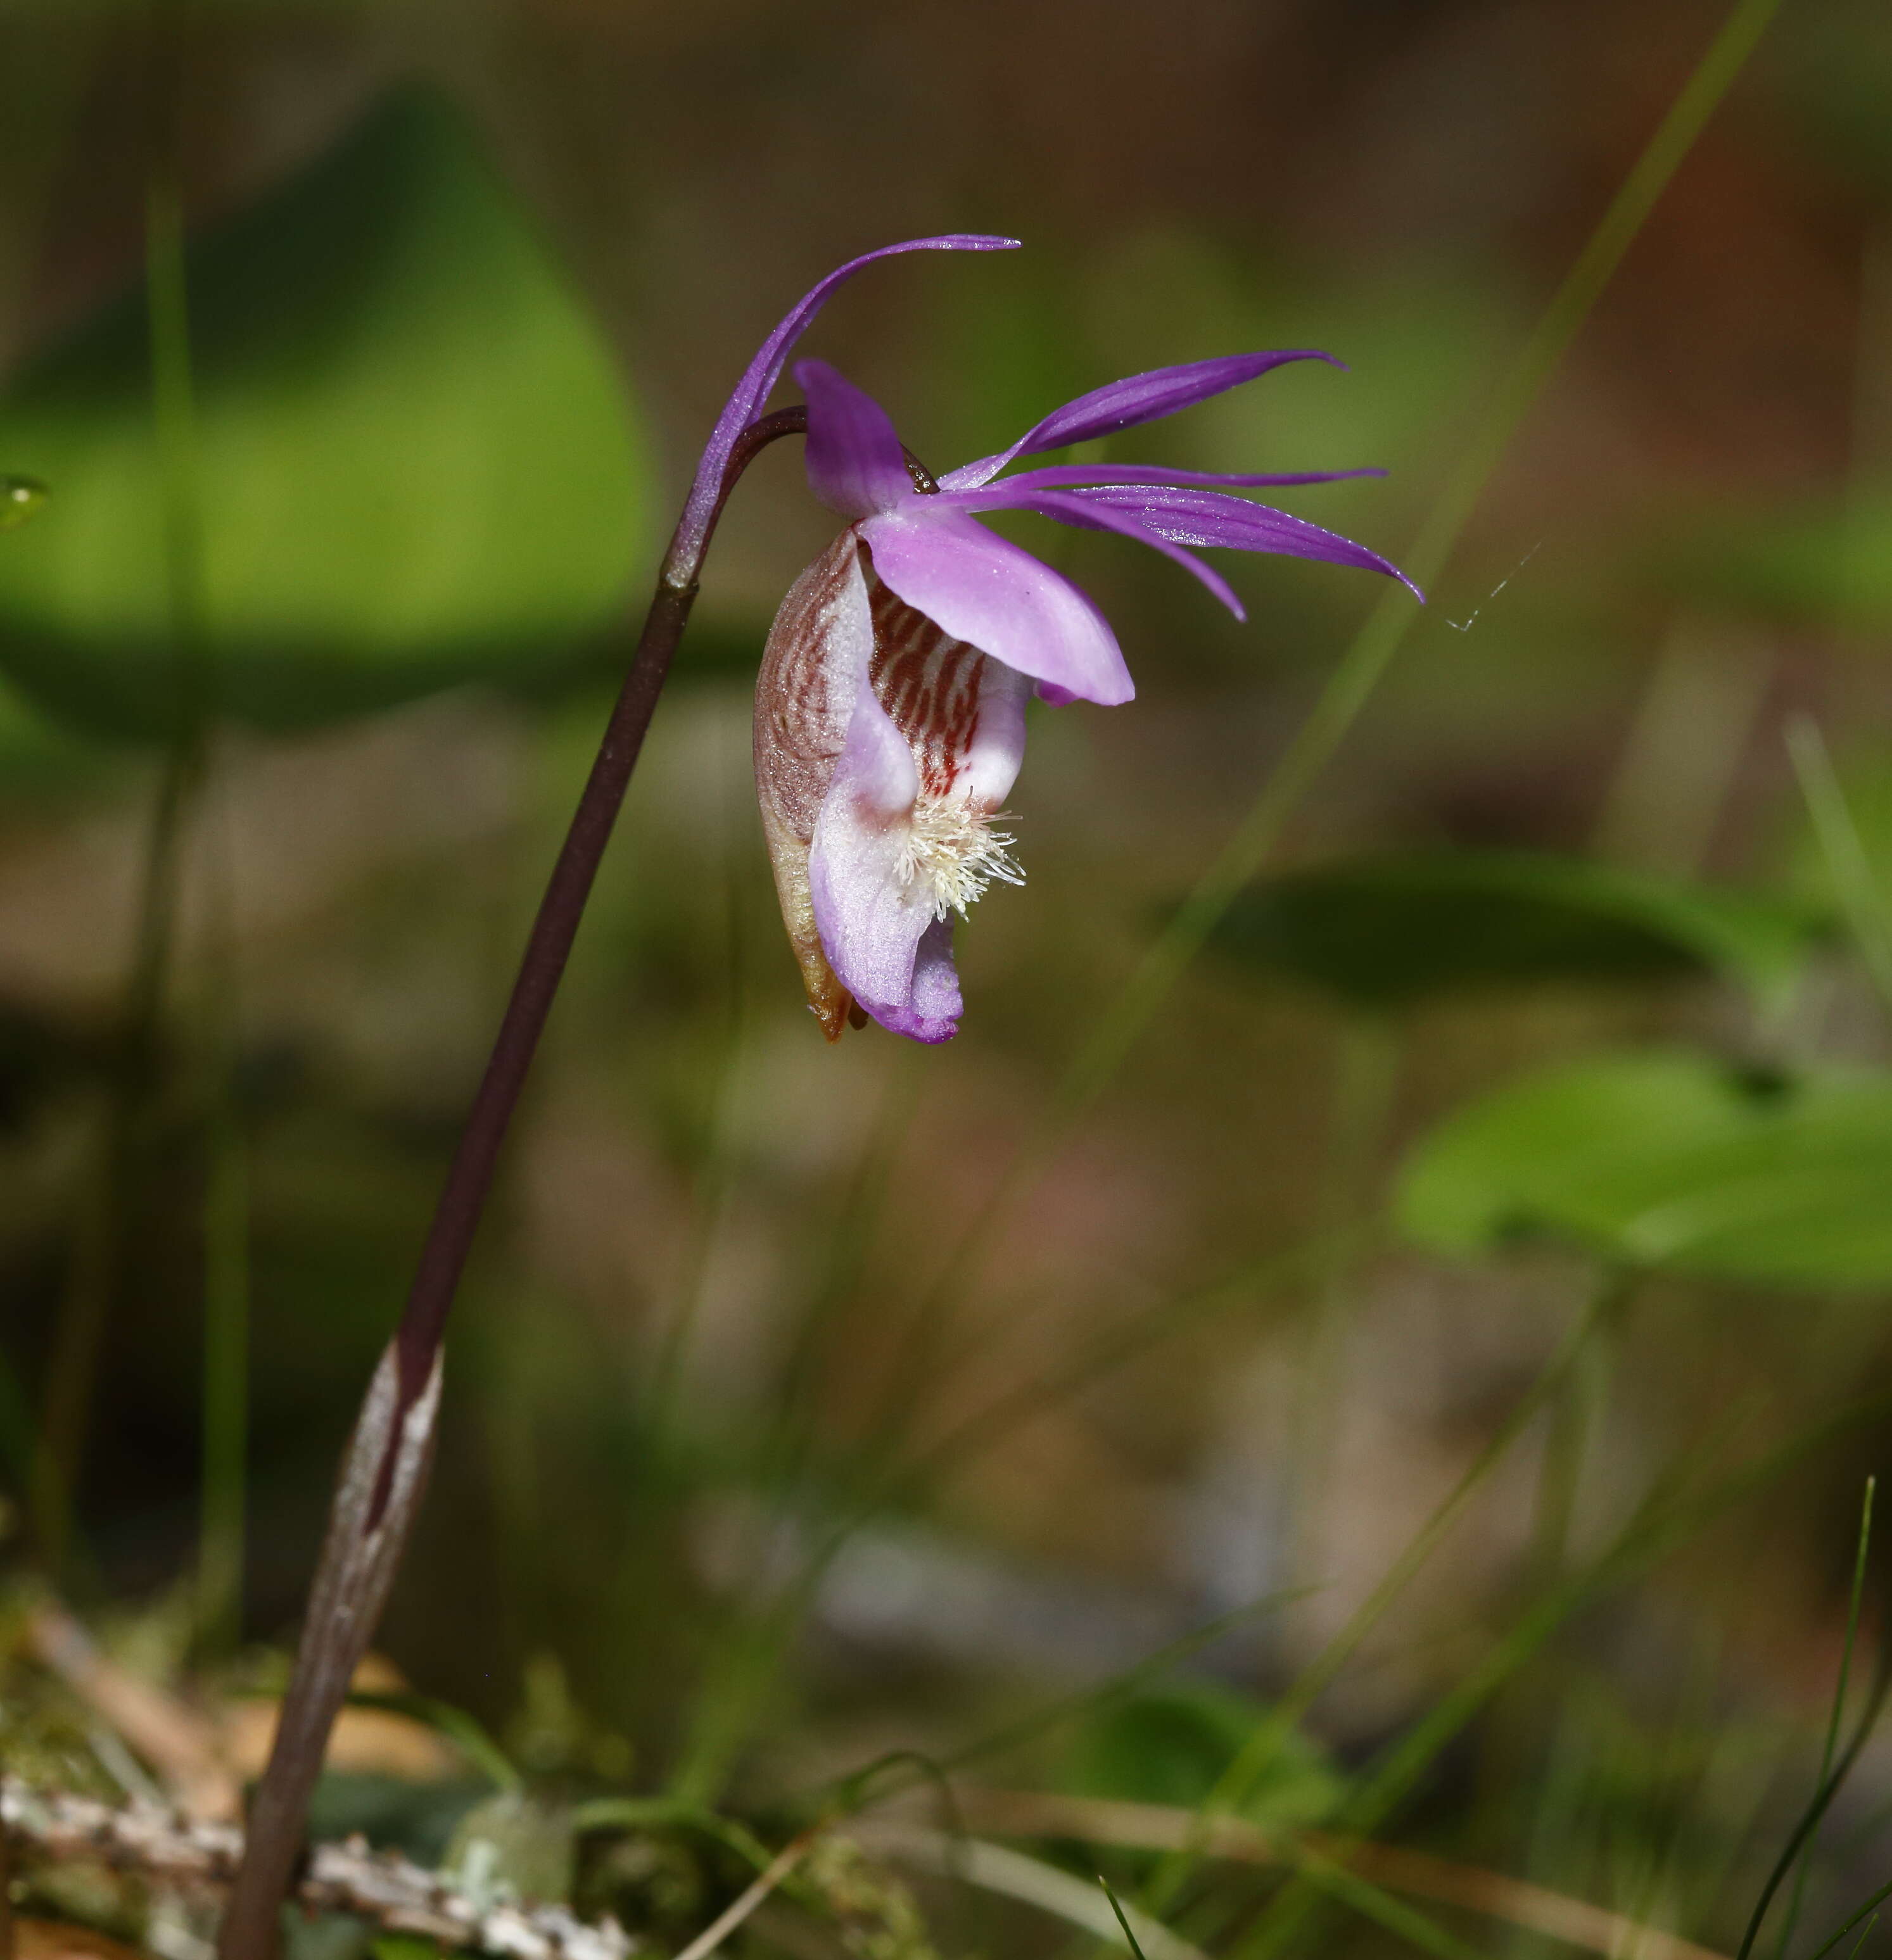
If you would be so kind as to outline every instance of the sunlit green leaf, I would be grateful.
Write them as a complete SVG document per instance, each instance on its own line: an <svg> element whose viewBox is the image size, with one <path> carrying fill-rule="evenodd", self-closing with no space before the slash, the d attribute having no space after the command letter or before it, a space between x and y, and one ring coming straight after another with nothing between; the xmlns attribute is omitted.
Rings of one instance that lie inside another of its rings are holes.
<svg viewBox="0 0 1892 1960"><path fill-rule="evenodd" d="M1285 875L1253 886L1237 900L1216 930L1213 943L1232 959L1323 988L1355 1007L1390 1009L1452 991L1541 982L1647 982L1721 973L1764 991L1790 978L1824 921L1823 911L1800 899L1701 886L1551 854L1439 850L1370 857Z"/></svg>
<svg viewBox="0 0 1892 1960"><path fill-rule="evenodd" d="M1414 1149L1403 1172L1396 1206L1402 1228L1417 1242L1445 1252L1480 1256L1535 1236L1563 1239L1626 1264L1773 1284L1846 1287L1892 1283L1892 1071L1829 1066L1790 1074L1741 1068L1700 1053L1659 1051L1588 1058L1527 1074L1449 1117Z"/></svg>
<svg viewBox="0 0 1892 1960"><path fill-rule="evenodd" d="M522 208L456 113L429 96L406 94L387 103L301 176L189 252L188 280L197 425L194 484L203 523L202 587L222 705L263 725L291 726L397 701L473 679L534 676L565 660L613 609L630 571L645 511L640 447L611 358ZM145 295L135 291L106 310L22 375L0 409L0 454L59 488L34 524L0 555L0 662L40 697L85 721L148 736L171 721L176 699L160 457L154 429Z"/></svg>

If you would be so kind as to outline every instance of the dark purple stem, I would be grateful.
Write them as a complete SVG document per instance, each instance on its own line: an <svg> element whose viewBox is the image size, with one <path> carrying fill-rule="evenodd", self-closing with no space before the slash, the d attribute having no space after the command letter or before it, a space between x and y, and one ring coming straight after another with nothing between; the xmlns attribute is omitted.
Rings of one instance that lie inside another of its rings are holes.
<svg viewBox="0 0 1892 1960"><path fill-rule="evenodd" d="M679 564L675 546L667 560L635 654L536 917L510 998L435 1214L396 1339L401 1407L412 1404L427 1382L494 1175L499 1151L561 979L593 884L697 590L697 578L723 501L750 461L772 441L806 431L806 409L796 406L752 423L730 457L718 504L700 543Z"/></svg>
<svg viewBox="0 0 1892 1960"><path fill-rule="evenodd" d="M220 1960L271 1960L277 1948L280 1908L301 1853L307 1812L332 1727L391 1587L422 1492L432 1455L445 1325L491 1187L502 1145L562 978L590 892L698 588L698 575L724 501L746 466L769 442L807 429L806 409L795 407L752 422L732 449L713 508L692 536L688 513L672 542L632 660L534 924L516 981L446 1180L400 1325L373 1378L343 1462L296 1660L283 1698L275 1742L250 1809L246 1848L218 1930Z"/></svg>
<svg viewBox="0 0 1892 1960"><path fill-rule="evenodd" d="M437 1208L397 1335L400 1411L411 1405L426 1386L493 1178L500 1149L560 982L593 884L694 599L698 575L724 501L750 461L772 441L807 431L807 409L797 406L753 422L732 452L708 527L694 549L681 554L674 542L623 685L536 917L521 965ZM910 452L906 459L917 489L936 494L938 485ZM368 1522L377 1522L390 1472L384 1469Z"/></svg>

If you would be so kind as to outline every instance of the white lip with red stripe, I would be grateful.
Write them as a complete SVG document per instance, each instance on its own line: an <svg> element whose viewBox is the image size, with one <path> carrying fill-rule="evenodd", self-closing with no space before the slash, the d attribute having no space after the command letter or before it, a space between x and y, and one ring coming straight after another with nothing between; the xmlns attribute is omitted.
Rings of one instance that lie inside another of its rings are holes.
<svg viewBox="0 0 1892 1960"><path fill-rule="evenodd" d="M984 751L978 742L982 724L991 724L1008 670L964 641L953 638L920 611L902 601L872 574L870 560L865 569L874 639L868 680L874 696L913 751L920 788L906 819L908 833L897 866L901 880L930 902L935 921L965 912L993 880L1022 885L1024 873L1009 854L1015 838L991 828L1010 781L1000 786L997 778L1018 765L989 739Z"/></svg>
<svg viewBox="0 0 1892 1960"><path fill-rule="evenodd" d="M1028 680L902 601L874 575L869 551L850 528L798 581L778 616L764 654L756 699L756 752L759 791L779 894L814 1010L832 1039L838 1037L855 1001L875 1019L924 1039L944 1039L958 1011L948 925L994 883L1021 883L1011 834L993 827L1021 764Z"/></svg>

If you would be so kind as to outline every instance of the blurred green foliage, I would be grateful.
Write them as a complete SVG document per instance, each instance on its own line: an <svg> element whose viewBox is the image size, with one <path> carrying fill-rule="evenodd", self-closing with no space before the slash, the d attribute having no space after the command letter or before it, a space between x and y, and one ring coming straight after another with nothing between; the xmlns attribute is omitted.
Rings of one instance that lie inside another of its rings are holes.
<svg viewBox="0 0 1892 1960"><path fill-rule="evenodd" d="M1176 1683L1106 1703L1074 1729L1057 1776L1059 1786L1072 1794L1196 1809L1219 1789L1233 1763L1269 1717L1266 1706L1228 1687L1206 1680ZM1345 1780L1317 1742L1292 1731L1269 1758L1266 1769L1246 1792L1238 1813L1255 1822L1287 1829L1317 1824L1332 1812L1345 1792Z"/></svg>
<svg viewBox="0 0 1892 1960"><path fill-rule="evenodd" d="M1775 622L1876 632L1892 626L1892 493L1878 492L1846 500L1820 498L1808 506L1776 508L1740 522L1722 520L1676 559L1673 583L1687 596L1715 606Z"/></svg>
<svg viewBox="0 0 1892 1960"><path fill-rule="evenodd" d="M1453 1113L1415 1148L1403 1171L1397 1211L1405 1230L1419 1243L1455 1255L1485 1255L1534 1236L1559 1236L1617 1263L1776 1287L1882 1287L1892 1283L1892 1214L1884 1199L1892 1180L1892 1072L1830 1064L1789 1071L1743 1067L1705 1055L1661 1051L1590 1056L1531 1073Z"/></svg>
<svg viewBox="0 0 1892 1960"><path fill-rule="evenodd" d="M1357 1009L1401 1008L1449 991L1537 983L1638 983L1720 975L1767 993L1790 982L1826 921L1824 912L1792 898L1702 886L1583 859L1527 852L1434 850L1377 855L1284 875L1254 885L1231 906L1212 936L1224 955L1261 971L1311 984Z"/></svg>
<svg viewBox="0 0 1892 1960"><path fill-rule="evenodd" d="M1892 918L1892 756L1875 747L1842 756L1837 764L1837 784L1849 829L1856 840L1871 888L1863 896L1875 899L1887 918ZM1830 850L1803 808L1788 812L1780 851L1780 876L1811 905L1836 910L1848 896L1839 889Z"/></svg>
<svg viewBox="0 0 1892 1960"><path fill-rule="evenodd" d="M1063 1752L974 1759L1065 1794L1193 1806L1367 1601L1371 1624L1272 1757L1249 1813L1348 1829L1383 1750L1407 1764L1398 1815L1367 1828L1733 1949L1748 1847L1776 1842L1799 1803L1830 1685L1850 1442L1804 1482L1744 1492L1740 1554L1623 1586L1555 1640L1543 1631L1559 1543L1581 1558L1617 1503L1687 1481L1695 1439L1732 1407L1776 1443L1884 1377L1892 1092L1822 859L1757 877L1795 794L1776 709L1817 705L1891 897L1892 791L1871 760L1886 700L1870 635L1892 617L1849 333L1885 132L1871 123L1883 10L1796 8L1652 221L1495 482L1409 648L1220 936L1028 1206L995 1235L983 1208L1061 1058L1147 950L1147 927L1219 849L1357 616L1368 582L1285 560L1234 560L1245 627L1170 567L1041 525L1038 549L1097 593L1137 673L1133 711L1039 715L1018 797L1032 883L979 908L960 943L973 1007L954 1048L924 1055L811 1035L781 941L749 786L745 692L770 611L831 527L784 444L738 500L561 998L454 1335L441 1460L384 1645L428 1695L451 1694L504 1739L528 1791L335 1770L320 1793L317 1833L554 1885L572 1849L560 1804L620 1809L584 1827L578 1903L675 1951L750 1881L755 1865L664 1795L692 1735L727 1737L710 1825L784 1842L798 1794L893 1751L949 1761L1019 1700L1066 1707L1065 1656L1145 1652L1253 1586L1293 1603L1199 1680L1097 1704ZM279 1653L293 1638L321 1503L353 1398L398 1304L529 916L627 648L612 612L655 511L645 441L615 365L483 143L438 99L403 93L189 261L203 568L224 705L269 731L494 680L504 692L317 741L235 742L216 758L236 847L234 997L192 881L134 1158L85 1519L100 1594L147 1599L189 1567L198 1530L204 1050L227 1040L252 1201L252 1474L245 1632ZM190 67L202 152L186 173L193 210L223 202L420 52L530 167L668 452L686 457L781 307L849 252L939 222L1015 230L1031 249L976 264L916 260L852 285L809 350L873 386L939 466L994 446L1111 375L1241 347L1317 345L1352 366L1308 364L1098 447L1110 459L1233 469L1385 464L1395 473L1279 501L1398 556L1702 27L1683 10L1387 9L1371 0L1220 11L1212 33L1134 10L1011 11L938 57L938 23L891 9L716 12L527 5L473 24L450 11L209 5ZM172 712L173 641L144 295L27 360L0 403L0 457L56 494L0 544L7 1440L29 1454L72 1242L140 826L105 796L35 801L88 751L51 727L152 738ZM140 41L0 65L0 272L24 263L46 208L44 294L10 323L25 347L135 254L145 156L123 107ZM1490 1441L1576 1306L1569 1258L1505 1262L1521 1238L1699 1278L1715 1311L1586 1351L1535 1407L1569 1474ZM858 1876L807 1869L731 1951L859 1951L835 1923ZM1206 1866L1180 1897L1177 1930L1213 1953L1257 1930L1280 1874ZM867 1563L873 1612L830 1592L804 1542L916 1513L938 1554ZM1754 668L1753 695L1647 712L1652 652L1678 631ZM1298 1952L1464 1953L1460 1916L1326 1926ZM1043 1923L929 1892L950 1952L1042 1950ZM1617 775L1675 783L1693 822L1598 826ZM1467 1462L1480 1485L1437 1561L1381 1594ZM1378 1197L1400 1141L1407 1235L1454 1263L1381 1257ZM222 1693L214 1640L142 1670L208 1708ZM47 1775L113 1788L79 1708ZM1842 1904L1863 1844L1836 1828L1811 1898ZM1478 1926L1478 1948L1529 1957L1536 1935Z"/></svg>
<svg viewBox="0 0 1892 1960"><path fill-rule="evenodd" d="M612 358L530 219L457 111L428 93L392 97L295 180L190 250L186 264L195 430L187 495L198 510L207 632L218 707L265 727L295 728L476 680L537 676L572 660L622 598L649 518L642 441ZM111 304L23 372L0 407L0 445L19 466L59 483L60 496L0 564L0 666L40 698L84 726L142 739L161 736L180 712L164 558L166 482L153 419L145 298L141 289Z"/></svg>

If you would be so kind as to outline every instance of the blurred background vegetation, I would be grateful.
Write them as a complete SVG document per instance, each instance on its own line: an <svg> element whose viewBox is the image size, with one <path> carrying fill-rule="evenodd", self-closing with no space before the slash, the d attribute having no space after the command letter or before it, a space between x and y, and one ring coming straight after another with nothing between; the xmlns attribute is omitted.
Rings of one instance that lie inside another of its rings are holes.
<svg viewBox="0 0 1892 1960"><path fill-rule="evenodd" d="M780 1831L798 1803L891 1751L1043 1806L1007 1825L1037 1870L1110 1871L1190 1940L1461 1953L1553 1949L1435 1887L1422 1913L1371 1866L1312 1919L1281 1869L1109 1851L1129 1801L1362 1834L1505 1873L1728 1949L1816 1781L1843 1653L1861 1501L1892 1424L1892 18L1875 0L1788 0L1506 451L1384 682L1243 893L1097 1093L1065 1093L1141 957L1250 809L1378 597L1371 581L1289 560L1242 560L1242 627L1147 554L1087 534L1034 535L1116 624L1140 696L1041 714L1014 802L1029 885L979 905L959 937L970 1011L949 1046L811 1025L775 911L748 776L748 689L779 597L833 524L791 444L756 466L732 506L534 1080L451 1342L441 1459L376 1676L429 1698L365 1725L324 1789L323 1828L361 1827L435 1856L483 1795L481 1748L456 1753L470 1717L558 1818L569 1866L574 1803L662 1795ZM1068 396L1142 368L1273 345L1336 354L1135 434L1110 459L1250 470L1385 465L1390 474L1282 495L1397 560L1430 513L1509 362L1724 18L1709 0L1184 0L1176 7L725 0L0 8L0 469L49 490L0 536L0 1452L5 1453L8 1712L0 1743L74 1787L133 1775L44 1638L56 1597L122 1666L247 1742L292 1641L331 1478L357 1398L398 1309L518 950L626 656L670 517L727 390L767 329L817 275L853 253L946 230L1002 231L1026 249L874 269L823 316L811 346L886 402L935 467L992 450ZM680 1945L747 1873L679 1830L581 1838L584 1895ZM1892 1755L1868 1746L1808 1867L1801 1946L1883 1877ZM852 1867L742 1935L758 1949L887 1957L923 1936ZM923 1880L932 1936L948 1949L1026 1952L1076 1936L981 1888Z"/></svg>

